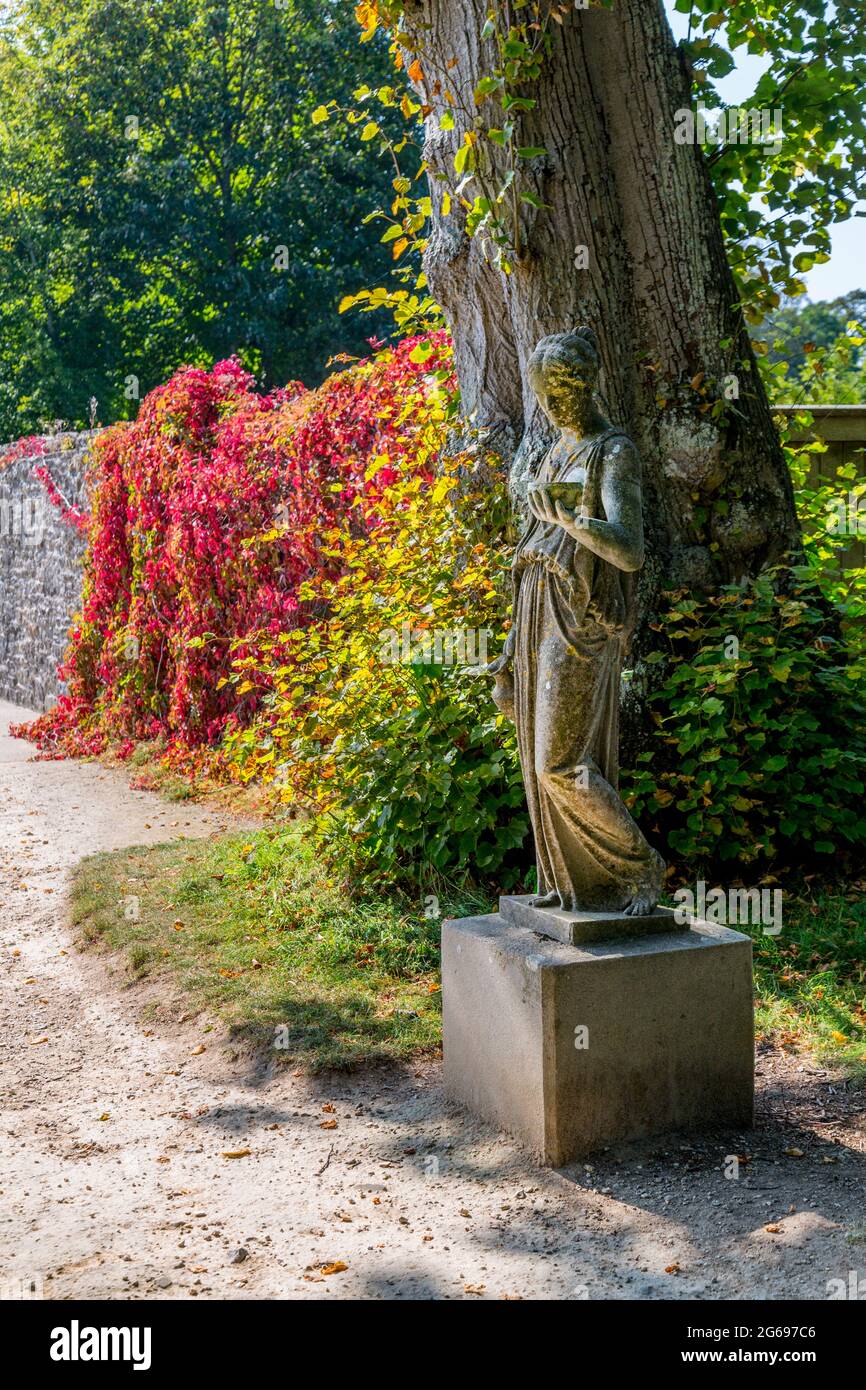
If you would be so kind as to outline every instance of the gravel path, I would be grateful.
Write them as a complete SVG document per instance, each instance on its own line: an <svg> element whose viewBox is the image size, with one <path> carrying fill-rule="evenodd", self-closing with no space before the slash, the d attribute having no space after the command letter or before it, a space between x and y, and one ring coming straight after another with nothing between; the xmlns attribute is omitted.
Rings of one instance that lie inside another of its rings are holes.
<svg viewBox="0 0 866 1390"><path fill-rule="evenodd" d="M165 1000L156 1020L146 986L131 986L121 965L78 951L65 913L68 868L91 851L213 833L228 823L222 812L168 804L96 764L32 761L30 746L3 736L0 740L0 840L3 1110L0 1135L0 1280L41 1279L48 1298L671 1298L826 1298L828 1280L866 1274L866 1138L862 1098L804 1059L769 1051L758 1059L763 1118L752 1134L678 1138L622 1148L556 1174L538 1169L513 1142L457 1113L443 1100L437 1063L314 1080L239 1057L217 1028L203 1040L202 1023ZM725 1178L725 1159L747 1154L736 1179ZM0 733L24 712L0 704Z"/></svg>

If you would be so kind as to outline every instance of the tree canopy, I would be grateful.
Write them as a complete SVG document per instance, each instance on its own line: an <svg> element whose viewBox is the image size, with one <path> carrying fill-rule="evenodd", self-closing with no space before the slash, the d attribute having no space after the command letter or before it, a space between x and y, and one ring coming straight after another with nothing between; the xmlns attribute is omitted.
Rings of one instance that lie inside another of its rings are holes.
<svg viewBox="0 0 866 1390"><path fill-rule="evenodd" d="M375 276L376 235L363 216L382 199L388 173L372 149L347 143L336 128L309 119L322 97L346 100L358 84L390 69L383 45L358 46L352 8L330 0L159 0L20 0L0 23L0 437L15 437L58 418L77 425L87 420L92 396L101 422L135 414L140 397L182 364L209 364L235 352L267 382L320 381L331 353L361 351L375 324L338 320L339 299Z"/></svg>

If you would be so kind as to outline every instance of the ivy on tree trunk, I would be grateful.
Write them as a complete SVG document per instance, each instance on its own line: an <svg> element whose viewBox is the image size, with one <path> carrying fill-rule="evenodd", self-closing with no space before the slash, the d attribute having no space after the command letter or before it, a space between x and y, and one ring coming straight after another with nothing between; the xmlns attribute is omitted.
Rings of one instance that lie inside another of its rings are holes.
<svg viewBox="0 0 866 1390"><path fill-rule="evenodd" d="M614 0L609 8L569 9L562 5L537 77L526 87L529 108L520 114L520 147L544 151L523 161L512 207L510 271L497 266L484 237L466 232L472 190L455 199L455 157L470 135L480 179L501 187L505 153L483 131L503 121L501 108L478 88L502 56L489 32L490 0L408 0L400 23L417 56L409 72L426 114L426 152L434 210L424 267L453 334L464 415L512 459L512 484L518 499L547 442L549 432L526 383L526 361L540 337L585 323L595 328L601 343L603 403L611 419L629 430L643 455L649 562L642 580L645 613L660 588L684 586L710 590L754 573L797 547L799 534L791 484L728 265L717 201L702 149L674 138L691 106L690 75L658 0Z"/></svg>

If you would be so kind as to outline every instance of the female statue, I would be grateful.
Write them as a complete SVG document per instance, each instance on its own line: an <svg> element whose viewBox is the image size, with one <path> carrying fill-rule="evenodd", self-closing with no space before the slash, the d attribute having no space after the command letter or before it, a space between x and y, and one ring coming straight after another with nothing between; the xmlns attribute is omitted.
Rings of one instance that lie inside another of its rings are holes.
<svg viewBox="0 0 866 1390"><path fill-rule="evenodd" d="M559 432L528 492L531 519L517 546L513 568L514 599L513 624L503 655L488 668L497 678L493 696L499 708L516 722L521 765L535 838L539 891L533 902L536 907L643 915L655 909L666 868L660 855L650 847L618 795L618 698L624 652L635 621L635 576L644 559L640 459L632 442L600 413L594 400L599 364L597 339L588 327L543 338L530 358L527 376L543 410Z"/></svg>

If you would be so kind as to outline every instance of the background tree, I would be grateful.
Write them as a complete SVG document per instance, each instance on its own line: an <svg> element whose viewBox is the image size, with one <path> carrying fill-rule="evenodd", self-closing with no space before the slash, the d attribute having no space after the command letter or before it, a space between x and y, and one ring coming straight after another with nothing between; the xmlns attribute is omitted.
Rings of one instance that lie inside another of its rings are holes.
<svg viewBox="0 0 866 1390"><path fill-rule="evenodd" d="M363 78L375 80L391 69L383 43L359 50L351 7L328 0L188 0L21 0L3 20L0 41L0 437L14 437L57 417L82 424L95 395L102 421L136 413L137 398L184 363L206 364L236 352L270 384L296 377L315 384L334 351L359 352L375 323L353 330L336 316L340 297L369 280L379 254L363 216L380 201L388 173L371 150L348 145L331 126L317 127L309 117L324 93L345 101Z"/></svg>
<svg viewBox="0 0 866 1390"><path fill-rule="evenodd" d="M832 301L793 300L784 302L768 319L761 332L768 345L767 359L773 363L787 362L790 376L794 378L806 367L809 356L817 348L830 348L846 331L847 325L854 323L862 326L866 321L866 291L853 291ZM861 345L856 345L852 351L848 374L852 388L861 378L864 355ZM851 399L866 399L866 393L861 386L859 395Z"/></svg>

